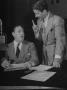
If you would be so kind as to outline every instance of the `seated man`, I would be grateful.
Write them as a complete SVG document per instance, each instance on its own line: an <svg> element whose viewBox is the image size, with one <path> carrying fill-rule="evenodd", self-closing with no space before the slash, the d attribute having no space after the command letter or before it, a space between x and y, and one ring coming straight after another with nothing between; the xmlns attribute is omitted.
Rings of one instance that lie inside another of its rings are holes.
<svg viewBox="0 0 67 90"><path fill-rule="evenodd" d="M13 31L12 34L14 38L14 41L9 44L8 43L8 47L6 51L6 55L5 56L2 60L1 66L5 68L13 67L15 65L20 64L22 67L27 68L34 66L38 64L38 59L35 48L34 44L30 42L24 40L24 29L20 26L16 26Z"/></svg>

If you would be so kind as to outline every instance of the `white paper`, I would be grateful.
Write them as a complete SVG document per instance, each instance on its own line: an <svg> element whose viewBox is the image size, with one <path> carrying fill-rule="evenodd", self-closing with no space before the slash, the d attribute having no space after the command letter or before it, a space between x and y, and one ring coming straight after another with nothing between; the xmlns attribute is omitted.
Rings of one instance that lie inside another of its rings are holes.
<svg viewBox="0 0 67 90"><path fill-rule="evenodd" d="M25 69L24 65L26 64L22 63L19 63L21 64L13 64L9 67L4 70L5 71L9 71L18 70Z"/></svg>
<svg viewBox="0 0 67 90"><path fill-rule="evenodd" d="M38 66L29 68L31 69L29 70L33 70L42 71L48 70L54 67L45 65L40 65Z"/></svg>
<svg viewBox="0 0 67 90"><path fill-rule="evenodd" d="M25 64L23 63L19 63L21 64L12 64L12 66L13 68L17 68L24 67Z"/></svg>
<svg viewBox="0 0 67 90"><path fill-rule="evenodd" d="M20 78L22 79L26 79L30 80L39 81L43 82L47 80L51 77L56 74L56 72L44 71L39 72L41 71L35 71L33 72L32 73L27 75L23 77Z"/></svg>

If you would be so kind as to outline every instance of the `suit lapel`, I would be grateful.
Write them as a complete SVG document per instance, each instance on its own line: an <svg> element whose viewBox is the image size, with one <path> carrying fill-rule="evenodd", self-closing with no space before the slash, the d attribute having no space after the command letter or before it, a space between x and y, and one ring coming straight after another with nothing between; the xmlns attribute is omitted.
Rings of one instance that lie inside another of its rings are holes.
<svg viewBox="0 0 67 90"><path fill-rule="evenodd" d="M52 27L52 23L53 19L52 21L53 18L50 18L48 21L46 29L46 36L48 34Z"/></svg>
<svg viewBox="0 0 67 90"><path fill-rule="evenodd" d="M53 16L50 12L49 15L49 16L46 28L45 27L46 32L45 30L46 36L46 38L48 34L52 27L53 23Z"/></svg>
<svg viewBox="0 0 67 90"><path fill-rule="evenodd" d="M10 48L11 51L10 52L12 56L12 57L16 57L15 52L14 43L12 42L10 47L11 49Z"/></svg>

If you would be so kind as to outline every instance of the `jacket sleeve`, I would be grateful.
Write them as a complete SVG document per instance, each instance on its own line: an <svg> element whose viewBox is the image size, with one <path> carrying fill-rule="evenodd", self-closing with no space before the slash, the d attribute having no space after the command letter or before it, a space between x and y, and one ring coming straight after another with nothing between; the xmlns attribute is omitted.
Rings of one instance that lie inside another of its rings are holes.
<svg viewBox="0 0 67 90"><path fill-rule="evenodd" d="M63 19L59 17L55 17L54 23L55 29L55 35L56 43L55 54L55 58L60 58L56 60L59 60L60 59L59 63L60 62L62 61L63 53L65 45L65 35L64 24L64 20Z"/></svg>
<svg viewBox="0 0 67 90"><path fill-rule="evenodd" d="M9 65L8 55L7 53L8 51L8 47L7 47L5 52L5 56L1 59L1 65L3 68L7 68L5 67Z"/></svg>
<svg viewBox="0 0 67 90"><path fill-rule="evenodd" d="M8 61L8 46L7 44L6 48L4 57L0 60L3 61L5 60L3 59L7 59Z"/></svg>
<svg viewBox="0 0 67 90"><path fill-rule="evenodd" d="M36 65L40 62L38 62L38 58L35 46L33 43L30 43L29 47L30 55L31 53L30 61L29 61L33 67L34 66Z"/></svg>

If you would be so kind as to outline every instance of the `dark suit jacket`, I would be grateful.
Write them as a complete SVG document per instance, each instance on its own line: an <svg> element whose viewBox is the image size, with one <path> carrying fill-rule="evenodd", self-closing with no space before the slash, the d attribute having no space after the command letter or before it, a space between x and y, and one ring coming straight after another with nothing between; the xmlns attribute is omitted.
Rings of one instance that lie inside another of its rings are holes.
<svg viewBox="0 0 67 90"><path fill-rule="evenodd" d="M8 47L6 51L6 57L10 62L11 63L24 63L30 61L28 62L34 63L35 66L38 62L38 59L35 47L33 43L26 41L24 41L22 47L18 58L16 57L14 47L14 43L12 41L9 45L8 43Z"/></svg>

